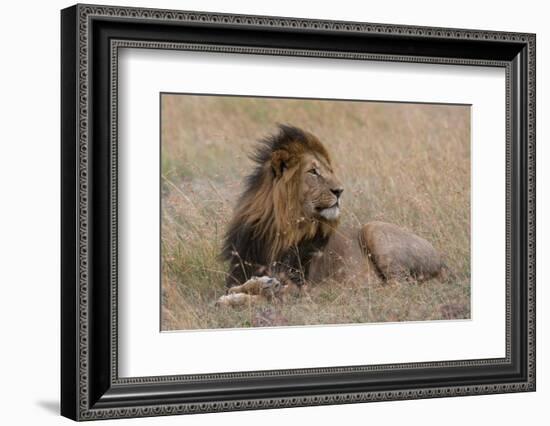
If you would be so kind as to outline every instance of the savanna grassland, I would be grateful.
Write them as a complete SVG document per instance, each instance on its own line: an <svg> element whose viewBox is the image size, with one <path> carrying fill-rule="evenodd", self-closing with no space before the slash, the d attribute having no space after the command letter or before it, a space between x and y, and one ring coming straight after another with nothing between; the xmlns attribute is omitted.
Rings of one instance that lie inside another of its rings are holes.
<svg viewBox="0 0 550 426"><path fill-rule="evenodd" d="M214 328L458 319L470 318L470 110L467 106L328 101L177 95L163 94L161 102L161 186L162 330L175 330ZM225 293L224 283L227 266L218 259L225 228L242 187L243 178L251 171L252 163L248 158L257 140L276 131L276 123L291 124L314 133L327 147L332 157L336 173L345 186L341 225L351 227L375 220L390 222L406 228L431 242L443 255L449 270L441 277L423 283L397 282L384 283L374 274L345 281L309 287L308 295L282 304L261 304L239 309L223 309L215 306L216 300Z"/></svg>

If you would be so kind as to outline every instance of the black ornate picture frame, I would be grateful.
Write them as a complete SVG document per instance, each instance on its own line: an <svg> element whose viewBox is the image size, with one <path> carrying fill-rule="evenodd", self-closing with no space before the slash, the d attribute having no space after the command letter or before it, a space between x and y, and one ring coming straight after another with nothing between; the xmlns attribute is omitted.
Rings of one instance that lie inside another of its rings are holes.
<svg viewBox="0 0 550 426"><path fill-rule="evenodd" d="M76 5L61 12L62 90L62 139L61 143L62 177L61 390L61 414L75 420L85 420L256 409L530 391L535 391L535 34L298 19L84 5ZM232 53L441 64L490 66L506 69L506 199L506 354L504 358L397 364L346 366L328 366L321 368L171 376L120 378L118 374L117 271L117 192L117 60L120 47L208 51Z"/></svg>

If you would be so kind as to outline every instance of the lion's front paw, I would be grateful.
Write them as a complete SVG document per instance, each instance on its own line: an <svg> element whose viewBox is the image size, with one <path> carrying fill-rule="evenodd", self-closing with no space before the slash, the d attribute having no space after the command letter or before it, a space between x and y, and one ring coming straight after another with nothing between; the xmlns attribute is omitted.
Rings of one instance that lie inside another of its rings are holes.
<svg viewBox="0 0 550 426"><path fill-rule="evenodd" d="M221 296L217 301L215 305L217 307L229 307L233 308L238 307L245 306L253 304L257 302L259 298L259 296L242 293L233 293Z"/></svg>
<svg viewBox="0 0 550 426"><path fill-rule="evenodd" d="M229 288L226 295L220 297L216 303L216 306L221 307L236 307L248 305L259 302L272 299L279 296L282 288L281 282L276 278L267 276L257 277L254 276L241 285Z"/></svg>
<svg viewBox="0 0 550 426"><path fill-rule="evenodd" d="M279 294L282 287L281 282L276 278L266 276L258 277L254 276L240 286L231 287L228 291L228 295L233 294L245 293L245 294L261 296L269 299Z"/></svg>

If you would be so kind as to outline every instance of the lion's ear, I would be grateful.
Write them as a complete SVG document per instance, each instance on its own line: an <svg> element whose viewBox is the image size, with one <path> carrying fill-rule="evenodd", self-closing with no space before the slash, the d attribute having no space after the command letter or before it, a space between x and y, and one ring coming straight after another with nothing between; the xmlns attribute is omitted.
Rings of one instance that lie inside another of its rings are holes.
<svg viewBox="0 0 550 426"><path fill-rule="evenodd" d="M272 169L275 176L279 177L283 174L284 170L288 168L288 164L290 156L287 150L277 150L272 153L271 162Z"/></svg>

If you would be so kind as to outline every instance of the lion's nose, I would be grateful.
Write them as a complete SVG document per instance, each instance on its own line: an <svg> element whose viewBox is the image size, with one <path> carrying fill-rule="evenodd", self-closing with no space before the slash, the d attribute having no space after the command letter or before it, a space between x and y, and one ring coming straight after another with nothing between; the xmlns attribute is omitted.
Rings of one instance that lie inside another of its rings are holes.
<svg viewBox="0 0 550 426"><path fill-rule="evenodd" d="M332 188L331 191L337 198L341 198L340 197L344 190L342 187L338 187L336 188Z"/></svg>

